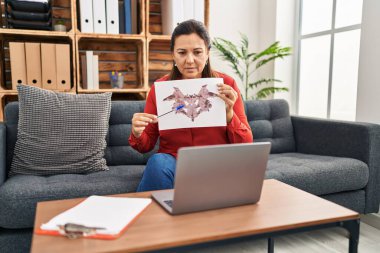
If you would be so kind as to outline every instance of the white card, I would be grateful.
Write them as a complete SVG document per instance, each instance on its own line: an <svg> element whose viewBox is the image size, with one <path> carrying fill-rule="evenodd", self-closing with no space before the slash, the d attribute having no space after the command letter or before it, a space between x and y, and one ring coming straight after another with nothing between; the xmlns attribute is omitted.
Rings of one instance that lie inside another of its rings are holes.
<svg viewBox="0 0 380 253"><path fill-rule="evenodd" d="M155 82L155 87L158 118L158 122L159 130L163 130L183 128L207 127L226 126L226 115L225 102L220 98L215 95L218 94L217 84L223 83L223 78L202 78L200 79L193 79L179 80L159 82Z"/></svg>

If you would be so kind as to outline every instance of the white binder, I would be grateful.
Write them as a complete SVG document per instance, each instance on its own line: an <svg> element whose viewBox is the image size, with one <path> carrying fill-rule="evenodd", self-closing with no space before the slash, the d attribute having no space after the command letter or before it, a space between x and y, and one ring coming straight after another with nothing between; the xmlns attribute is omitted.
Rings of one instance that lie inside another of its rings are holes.
<svg viewBox="0 0 380 253"><path fill-rule="evenodd" d="M92 0L80 0L80 7L79 5L80 10L80 14L81 30L82 33L92 33L94 32L93 27L94 27L93 20L93 13L92 11L93 7Z"/></svg>
<svg viewBox="0 0 380 253"><path fill-rule="evenodd" d="M106 26L106 9L105 0L93 0L93 5L92 3L93 8L94 26L94 33L104 33L104 35L107 31Z"/></svg>
<svg viewBox="0 0 380 253"><path fill-rule="evenodd" d="M93 55L93 89L95 90L99 90L99 56L97 55Z"/></svg>
<svg viewBox="0 0 380 253"><path fill-rule="evenodd" d="M87 79L87 89L89 90L93 90L94 88L94 82L93 65L93 51L86 51L86 55Z"/></svg>
<svg viewBox="0 0 380 253"><path fill-rule="evenodd" d="M107 29L107 33L110 34L119 34L119 19L118 0L106 0L106 11Z"/></svg>

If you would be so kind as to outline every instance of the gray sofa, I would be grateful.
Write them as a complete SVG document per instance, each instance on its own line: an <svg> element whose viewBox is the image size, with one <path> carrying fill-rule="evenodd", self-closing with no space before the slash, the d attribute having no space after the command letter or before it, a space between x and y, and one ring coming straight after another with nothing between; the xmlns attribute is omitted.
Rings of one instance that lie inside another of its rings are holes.
<svg viewBox="0 0 380 253"><path fill-rule="evenodd" d="M380 126L372 124L343 122L289 116L288 104L283 100L270 100L266 101L245 102L246 112L254 134L255 141L272 141L272 148L266 175L267 178L274 178L332 201L362 213L377 212L379 207L380 177ZM112 103L109 131L105 156L110 170L84 175L76 175L70 174L45 177L19 175L7 179L7 172L10 166L17 134L18 112L18 102L12 102L5 107L5 123L0 123L0 252L27 252L30 246L36 203L40 201L88 196L94 194L100 195L133 192L138 186L147 158L156 151L145 154L138 153L129 146L128 139L131 128L131 120L133 113L143 111L145 101L117 101Z"/></svg>

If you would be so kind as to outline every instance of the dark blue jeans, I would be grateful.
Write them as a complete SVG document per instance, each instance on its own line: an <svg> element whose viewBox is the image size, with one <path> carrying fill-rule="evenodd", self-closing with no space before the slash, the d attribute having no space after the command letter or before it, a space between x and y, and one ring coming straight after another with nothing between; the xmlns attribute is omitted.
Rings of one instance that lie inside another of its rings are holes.
<svg viewBox="0 0 380 253"><path fill-rule="evenodd" d="M144 171L142 179L137 189L137 192L157 190L168 189L172 189L174 186L175 171L176 163L176 159L172 156L168 154L161 153L157 153L150 157Z"/></svg>

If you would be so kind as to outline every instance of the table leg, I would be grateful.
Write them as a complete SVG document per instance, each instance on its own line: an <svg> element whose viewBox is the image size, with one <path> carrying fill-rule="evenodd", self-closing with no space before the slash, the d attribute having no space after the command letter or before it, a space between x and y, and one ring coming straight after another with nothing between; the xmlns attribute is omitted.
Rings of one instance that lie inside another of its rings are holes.
<svg viewBox="0 0 380 253"><path fill-rule="evenodd" d="M342 223L342 227L346 229L349 233L349 253L357 253L358 251L359 236L360 230L360 220L353 220L349 221L346 221Z"/></svg>
<svg viewBox="0 0 380 253"><path fill-rule="evenodd" d="M268 253L274 253L274 239L273 237L269 237L268 240Z"/></svg>

